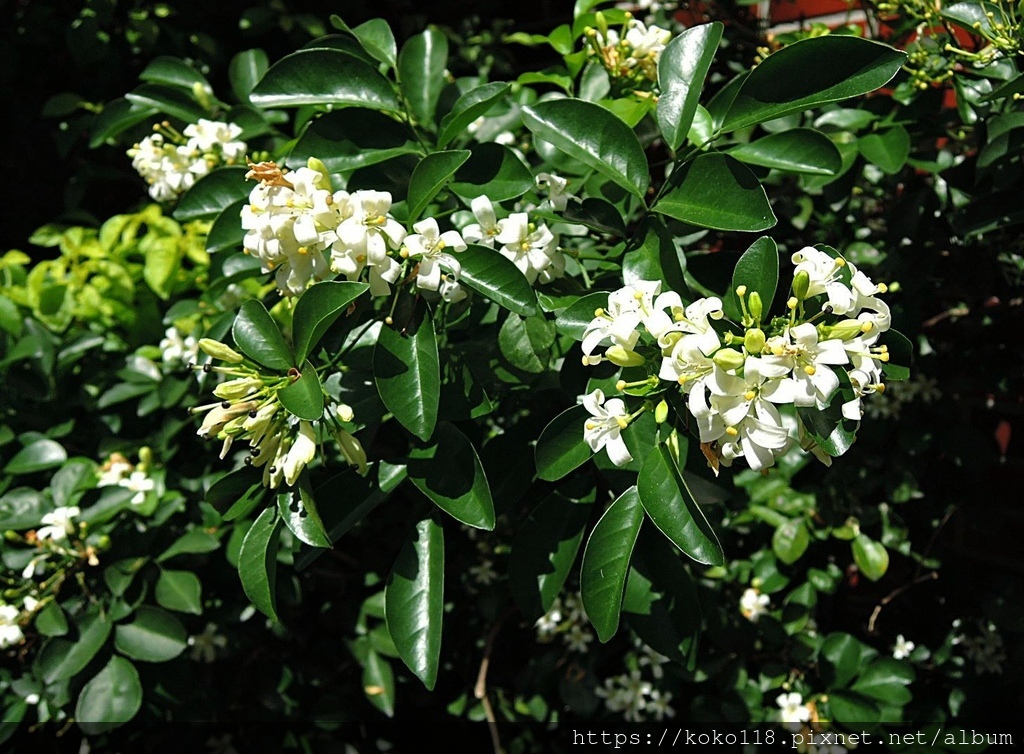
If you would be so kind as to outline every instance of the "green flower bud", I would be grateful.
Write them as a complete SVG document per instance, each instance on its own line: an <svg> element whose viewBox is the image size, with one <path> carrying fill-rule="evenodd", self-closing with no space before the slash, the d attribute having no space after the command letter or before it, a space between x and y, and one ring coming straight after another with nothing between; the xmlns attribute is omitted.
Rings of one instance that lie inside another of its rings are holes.
<svg viewBox="0 0 1024 754"><path fill-rule="evenodd" d="M713 355L712 360L716 365L725 370L733 370L742 367L744 363L744 358L743 354L736 350L731 348L721 348Z"/></svg>
<svg viewBox="0 0 1024 754"><path fill-rule="evenodd" d="M213 358L230 363L239 364L244 360L243 356L228 346L218 341L208 338L204 338L199 341L198 345L202 351Z"/></svg>
<svg viewBox="0 0 1024 754"><path fill-rule="evenodd" d="M667 420L669 407L666 401L663 399L656 405L654 416L657 424L662 424Z"/></svg>
<svg viewBox="0 0 1024 754"><path fill-rule="evenodd" d="M313 157L309 157L307 161L307 167L318 172L323 179L317 182L319 188L330 191L332 188L332 184L329 172L325 165L320 159Z"/></svg>
<svg viewBox="0 0 1024 754"><path fill-rule="evenodd" d="M616 345L608 348L604 355L608 360L617 365L623 367L640 366L645 364L645 359L634 351L628 350L621 346Z"/></svg>
<svg viewBox="0 0 1024 754"><path fill-rule="evenodd" d="M819 329L824 330L825 339L839 339L847 341L859 336L863 333L861 321L853 319L845 319L834 325L821 328Z"/></svg>
<svg viewBox="0 0 1024 754"><path fill-rule="evenodd" d="M804 270L800 270L794 277L792 288L795 297L800 301L804 300L807 296L810 280L809 274Z"/></svg>
<svg viewBox="0 0 1024 754"><path fill-rule="evenodd" d="M755 323L761 323L763 312L763 304L759 293L755 290L750 292L748 299L749 312Z"/></svg>
<svg viewBox="0 0 1024 754"><path fill-rule="evenodd" d="M749 354L756 355L761 353L766 343L766 336L762 329L757 328L753 328L746 331L744 339L744 346Z"/></svg>

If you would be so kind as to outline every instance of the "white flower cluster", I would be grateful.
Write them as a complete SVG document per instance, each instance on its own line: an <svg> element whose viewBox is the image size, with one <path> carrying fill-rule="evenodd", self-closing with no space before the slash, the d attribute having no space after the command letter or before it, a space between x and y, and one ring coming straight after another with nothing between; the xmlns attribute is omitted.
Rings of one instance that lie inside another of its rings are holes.
<svg viewBox="0 0 1024 754"><path fill-rule="evenodd" d="M159 346L163 365L167 369L174 369L195 362L199 352L197 339L191 335L183 335L176 327L172 326L165 331L164 338L160 341Z"/></svg>
<svg viewBox="0 0 1024 754"><path fill-rule="evenodd" d="M148 474L144 463L137 467L130 463L126 457L116 452L110 455L100 468L101 474L97 483L99 487L116 485L124 487L134 493L130 501L131 505L140 505L145 502L146 495L154 489L156 483Z"/></svg>
<svg viewBox="0 0 1024 754"><path fill-rule="evenodd" d="M653 684L643 679L639 669L627 673L605 679L603 686L595 688L596 695L604 699L606 708L612 712L621 712L625 720L631 722L642 722L652 718L658 721L675 716L675 711L670 705L673 695L669 692L663 692L654 688Z"/></svg>
<svg viewBox="0 0 1024 754"><path fill-rule="evenodd" d="M752 622L757 622L760 617L768 612L770 605L770 597L766 594L762 594L757 588L747 588L742 595L740 602L740 612L746 619Z"/></svg>
<svg viewBox="0 0 1024 754"><path fill-rule="evenodd" d="M218 166L235 164L243 158L247 149L246 143L237 139L243 130L237 124L201 119L197 123L188 125L181 134L165 122L154 126L154 132L128 150L128 156L132 158L132 165L149 186L149 194L153 199L163 202L172 201L191 187L197 180Z"/></svg>
<svg viewBox="0 0 1024 754"><path fill-rule="evenodd" d="M210 356L228 363L229 367L213 367L206 365L202 369L233 377L214 388L214 394L222 401L190 409L191 413L207 412L197 434L204 439L217 439L222 441L221 459L225 457L235 440L249 440L249 452L245 462L257 468L264 467L263 485L275 489L283 482L290 486L294 485L302 471L315 457L318 439L313 422L298 419L282 406L277 392L293 382L290 375L266 375L225 344L208 339L199 341L200 348ZM323 424L337 443L348 463L358 467L362 474L366 469L366 455L359 442L341 424L354 418L350 407L341 404L324 413Z"/></svg>
<svg viewBox="0 0 1024 754"><path fill-rule="evenodd" d="M797 692L781 693L775 700L779 708L779 720L788 730L799 731L804 723L808 722L811 717L811 708L804 702L801 694Z"/></svg>
<svg viewBox="0 0 1024 754"><path fill-rule="evenodd" d="M630 16L620 31L613 29L588 29L588 54L598 57L608 72L613 77L624 79L639 78L657 82L657 65L661 53L672 37L672 31L653 25L649 26Z"/></svg>
<svg viewBox="0 0 1024 754"><path fill-rule="evenodd" d="M558 249L559 238L543 223L531 223L527 212L516 212L498 221L493 204L487 196L479 196L471 202L471 209L477 222L464 228L462 235L467 242L495 248L515 265L531 283L548 283L563 276L565 272L565 257ZM565 193L566 184L556 176L541 174L545 177L543 185L548 187L549 195L548 200L554 208L564 209L570 196Z"/></svg>
<svg viewBox="0 0 1024 754"><path fill-rule="evenodd" d="M763 306L758 294L740 286L736 291L743 311L742 336L733 329L715 328L712 323L724 318L720 298L700 298L686 306L676 291L661 292L661 282L640 281L609 294L607 308L600 308L585 329L582 340L583 364L593 365L608 360L622 367L646 367L649 379L630 384L620 381L618 389L641 386L660 390L660 380L679 384L702 441L724 466L743 456L755 471L769 467L804 434L800 424L790 416L785 418L778 407L784 405L821 410L829 406L846 377L854 392L842 405L842 416L851 421L862 417L861 398L881 390L882 365L890 358L886 346L877 344L880 335L889 329L889 307L877 296L886 290L840 257L809 247L791 255L796 268L788 315L763 323ZM595 452L605 446L617 466L630 462L619 433L640 413L629 414L621 400L607 401L599 390L583 401L595 418L588 420L583 434ZM829 461L812 442L804 445L825 462ZM601 344L609 346L601 355L594 352Z"/></svg>
<svg viewBox="0 0 1024 754"><path fill-rule="evenodd" d="M594 635L588 625L589 621L583 608L582 599L578 593L556 598L548 612L535 623L538 641L549 642L558 634L562 635L563 641L570 651L585 653L589 650L588 644L593 641Z"/></svg>
<svg viewBox="0 0 1024 754"><path fill-rule="evenodd" d="M19 623L21 612L16 606L0 602L0 650L21 643L25 638Z"/></svg>

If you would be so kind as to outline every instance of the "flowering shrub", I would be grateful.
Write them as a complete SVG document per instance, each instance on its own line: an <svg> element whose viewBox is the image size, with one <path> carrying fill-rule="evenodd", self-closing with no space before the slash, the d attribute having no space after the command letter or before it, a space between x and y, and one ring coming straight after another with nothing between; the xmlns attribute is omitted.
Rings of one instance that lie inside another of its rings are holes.
<svg viewBox="0 0 1024 754"><path fill-rule="evenodd" d="M64 401L67 423L4 425L3 566L0 642L11 660L0 673L0 691L11 721L75 721L90 736L144 718L207 719L222 683L205 666L259 673L280 719L304 719L328 684L324 715L347 718L432 703L468 719L557 721L564 712L632 721L689 718L780 724L798 733L886 726L925 709L930 722L956 715L962 701L929 696L915 708L917 670L956 680L967 660L992 673L1006 657L989 622L977 622L979 636L895 634L871 642L884 594L865 632L828 619L826 604L844 590L886 579L893 559L935 569L927 549L917 552L893 507L861 494L864 440L912 387L912 342L896 330L901 289L865 248L870 207L830 194L857 169L888 173L896 123L859 104L899 74L906 55L882 43L840 33L795 40L726 81L722 22L676 29L583 1L569 25L509 40L554 51L556 64L503 82L483 67L460 71L445 34L432 27L399 43L385 20L346 25L271 63L259 49L240 53L228 68L236 105L225 104L186 61L158 58L137 90L96 118L93 139L122 147L158 206L110 219L98 229L46 227L33 240L60 249L59 259L38 262L12 251L0 263L12 283L1 298L5 378L37 406ZM310 615L333 631L330 656L362 681L346 688L309 663ZM209 683L193 696L149 681L151 663ZM853 239L813 214L848 200ZM487 677L501 640L523 669ZM886 487L886 501L912 500L916 482L900 479ZM262 640L275 642L275 661L239 659ZM830 475L810 493L803 482L819 463Z"/></svg>

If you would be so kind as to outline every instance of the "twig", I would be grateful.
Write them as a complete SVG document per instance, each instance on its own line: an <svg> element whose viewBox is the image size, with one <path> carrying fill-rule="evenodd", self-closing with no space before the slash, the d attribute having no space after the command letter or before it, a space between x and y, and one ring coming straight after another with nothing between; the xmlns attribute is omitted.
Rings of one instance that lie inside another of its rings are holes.
<svg viewBox="0 0 1024 754"><path fill-rule="evenodd" d="M474 690L474 695L476 699L480 700L483 706L495 754L504 754L497 728L495 715L487 693L487 675L496 637L501 628L511 613L511 608L493 625L488 635Z"/></svg>
<svg viewBox="0 0 1024 754"><path fill-rule="evenodd" d="M871 635L875 633L875 624L883 608L893 600L904 592L917 585L926 581L932 581L938 579L939 575L935 570L929 573L919 577L910 582L899 587L888 594L876 605L868 622L868 631Z"/></svg>

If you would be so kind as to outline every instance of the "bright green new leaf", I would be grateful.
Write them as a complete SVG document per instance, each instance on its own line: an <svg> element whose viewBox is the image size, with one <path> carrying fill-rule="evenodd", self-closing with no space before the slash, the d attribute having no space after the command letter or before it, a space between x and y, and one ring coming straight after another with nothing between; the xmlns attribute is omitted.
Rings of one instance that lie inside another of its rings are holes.
<svg viewBox="0 0 1024 754"><path fill-rule="evenodd" d="M95 735L118 727L134 718L142 705L143 691L138 672L130 661L114 655L104 668L83 687L75 708L75 721L86 735Z"/></svg>
<svg viewBox="0 0 1024 754"><path fill-rule="evenodd" d="M842 159L839 150L831 140L820 132L809 128L796 128L769 134L755 141L730 149L728 154L744 163L795 173L818 175L836 175L842 167Z"/></svg>
<svg viewBox="0 0 1024 754"><path fill-rule="evenodd" d="M535 449L535 457L538 478L547 481L555 481L565 476L591 458L592 452L584 437L584 423L590 415L584 406L575 406L562 412L545 427L537 441Z"/></svg>
<svg viewBox="0 0 1024 754"><path fill-rule="evenodd" d="M133 622L117 625L115 630L114 645L119 652L133 659L146 662L165 662L181 654L187 646L187 633L184 627L172 614L156 607L145 605L136 610Z"/></svg>
<svg viewBox="0 0 1024 754"><path fill-rule="evenodd" d="M436 424L440 394L440 367L437 345L431 317L427 313L409 324L408 333L403 335L388 325L381 327L373 358L374 380L383 403L401 424L422 440L430 438Z"/></svg>
<svg viewBox="0 0 1024 754"><path fill-rule="evenodd" d="M468 160L471 154L468 150L451 150L431 153L422 159L415 168L410 179L407 200L409 207L408 222L415 222L430 202L452 178L457 170Z"/></svg>
<svg viewBox="0 0 1024 754"><path fill-rule="evenodd" d="M276 606L276 562L280 529L282 525L276 506L270 506L263 511L247 532L242 543L238 560L238 569L244 592L256 608L273 620L277 621Z"/></svg>
<svg viewBox="0 0 1024 754"><path fill-rule="evenodd" d="M660 90L656 113L659 127L666 142L673 151L677 150L687 139L705 80L722 36L724 26L718 22L689 28L673 39L661 52L658 64L658 78Z"/></svg>
<svg viewBox="0 0 1024 754"><path fill-rule="evenodd" d="M476 450L468 438L452 424L442 421L436 428L430 445L411 449L407 468L410 481L440 508L464 524L489 531L494 528L495 516L492 497L485 473Z"/></svg>
<svg viewBox="0 0 1024 754"><path fill-rule="evenodd" d="M638 478L638 488L641 501L651 520L675 545L697 562L710 565L723 565L725 561L723 550L716 536L683 480L666 446L662 444L655 447L645 460Z"/></svg>
<svg viewBox="0 0 1024 754"><path fill-rule="evenodd" d="M322 48L302 49L281 59L270 68L252 91L250 97L253 104L265 108L311 105L348 105L394 112L400 111L400 105L390 82L368 63L341 50Z"/></svg>
<svg viewBox="0 0 1024 754"><path fill-rule="evenodd" d="M290 350L278 326L262 303L254 299L249 299L242 304L232 326L232 335L239 350L254 361L273 370L285 371L291 368L295 362Z"/></svg>
<svg viewBox="0 0 1024 754"><path fill-rule="evenodd" d="M248 199L252 186L245 178L248 168L239 166L229 166L216 169L199 179L181 198L173 214L174 219L183 222L195 220L214 220L223 210L240 201Z"/></svg>
<svg viewBox="0 0 1024 754"><path fill-rule="evenodd" d="M428 518L419 522L412 537L404 545L388 578L384 596L387 627L401 658L430 691L436 682L440 651L443 613L444 567L444 539L442 527Z"/></svg>
<svg viewBox="0 0 1024 754"><path fill-rule="evenodd" d="M746 286L748 300L751 293L756 291L760 296L765 316L770 312L779 279L779 257L777 245L774 240L767 236L762 236L753 242L736 263L730 287L723 298L723 307L727 316L734 321L740 321L742 312L736 290L740 286ZM766 317L761 322L767 322Z"/></svg>
<svg viewBox="0 0 1024 754"><path fill-rule="evenodd" d="M519 269L509 260L494 249L479 245L470 245L456 257L461 265L460 282L514 313L527 317L535 314L537 310L537 299L533 288Z"/></svg>
<svg viewBox="0 0 1024 754"><path fill-rule="evenodd" d="M435 112L440 94L446 83L445 72L448 61L448 42L444 34L433 28L429 28L423 32L410 38L403 46L398 57L398 69L402 92L412 114L421 126L433 130Z"/></svg>
<svg viewBox="0 0 1024 754"><path fill-rule="evenodd" d="M884 545L862 533L855 538L852 543L852 551L855 563L863 574L872 581L877 581L885 575L889 565L889 555Z"/></svg>
<svg viewBox="0 0 1024 754"><path fill-rule="evenodd" d="M293 344L297 361L303 361L313 351L328 328L335 322L345 309L370 287L365 283L342 281L324 281L309 287L297 301L293 315Z"/></svg>
<svg viewBox="0 0 1024 754"><path fill-rule="evenodd" d="M455 103L449 113L442 118L440 125L438 140L438 147L443 149L456 137L462 134L470 124L485 114L509 92L510 84L503 82L492 82L475 88L462 95Z"/></svg>
<svg viewBox="0 0 1024 754"><path fill-rule="evenodd" d="M699 156L672 176L673 188L658 201L652 210L690 224L714 229L755 232L771 228L777 221L761 184L749 169L734 158L721 153L706 153Z"/></svg>
<svg viewBox="0 0 1024 754"><path fill-rule="evenodd" d="M650 183L649 170L645 154L634 132L618 118L601 106L578 99L566 98L542 102L523 108L523 119L526 126L535 134L586 165L598 171L623 188L642 199Z"/></svg>
<svg viewBox="0 0 1024 754"><path fill-rule="evenodd" d="M624 591L632 555L644 516L644 512L637 489L634 485L616 499L602 516L590 534L583 557L580 579L582 601L587 614L602 642L610 641L618 629Z"/></svg>

